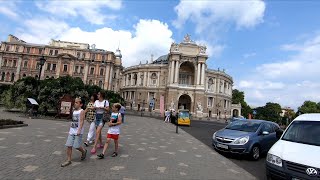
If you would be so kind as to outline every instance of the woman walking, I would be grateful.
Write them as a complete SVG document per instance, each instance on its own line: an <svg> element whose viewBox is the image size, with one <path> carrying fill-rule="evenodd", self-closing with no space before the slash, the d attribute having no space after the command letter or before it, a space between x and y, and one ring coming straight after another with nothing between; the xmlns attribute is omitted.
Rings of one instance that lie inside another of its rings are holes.
<svg viewBox="0 0 320 180"><path fill-rule="evenodd" d="M95 117L95 111L94 104L97 99L98 99L96 94L94 94L90 97L90 101L87 105L87 107L85 111L86 115L86 120L89 124L90 127L89 130L87 137L87 140L84 142L85 146L89 146L88 145L93 143L93 142L96 137L95 136L96 132L95 121L94 123Z"/></svg>
<svg viewBox="0 0 320 180"><path fill-rule="evenodd" d="M98 93L98 100L95 101L94 105L95 111L96 109L95 119L96 133L96 137L93 148L92 147L91 153L94 154L96 153L96 148L103 148L102 140L101 136L101 132L104 125L103 117L105 113L109 112L109 103L106 99L105 101L105 93L102 91ZM99 146L98 144L99 141Z"/></svg>

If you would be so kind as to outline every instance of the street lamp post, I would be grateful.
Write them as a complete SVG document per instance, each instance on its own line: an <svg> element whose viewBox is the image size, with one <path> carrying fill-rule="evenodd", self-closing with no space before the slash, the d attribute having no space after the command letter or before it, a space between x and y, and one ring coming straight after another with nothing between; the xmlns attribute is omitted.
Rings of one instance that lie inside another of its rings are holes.
<svg viewBox="0 0 320 180"><path fill-rule="evenodd" d="M46 60L43 55L39 60L40 60L40 69L38 79L40 81L41 74L43 65L45 64Z"/></svg>

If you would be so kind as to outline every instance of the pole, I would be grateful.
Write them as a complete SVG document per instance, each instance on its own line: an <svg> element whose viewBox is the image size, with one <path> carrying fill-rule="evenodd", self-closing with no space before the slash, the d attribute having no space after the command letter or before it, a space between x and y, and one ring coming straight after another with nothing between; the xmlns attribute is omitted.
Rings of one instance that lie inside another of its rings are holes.
<svg viewBox="0 0 320 180"><path fill-rule="evenodd" d="M178 135L178 118L175 119L176 123L176 132Z"/></svg>

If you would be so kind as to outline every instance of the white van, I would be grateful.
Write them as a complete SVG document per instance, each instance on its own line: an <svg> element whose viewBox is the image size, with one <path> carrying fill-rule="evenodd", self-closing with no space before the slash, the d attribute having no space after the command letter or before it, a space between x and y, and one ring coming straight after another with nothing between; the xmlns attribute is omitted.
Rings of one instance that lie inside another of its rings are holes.
<svg viewBox="0 0 320 180"><path fill-rule="evenodd" d="M314 113L310 114L305 114L301 115L294 119L291 123L283 133L281 136L280 132L278 135L280 138L272 147L269 151L266 160L266 172L268 179L288 179L292 180L309 179L320 179L320 113Z"/></svg>

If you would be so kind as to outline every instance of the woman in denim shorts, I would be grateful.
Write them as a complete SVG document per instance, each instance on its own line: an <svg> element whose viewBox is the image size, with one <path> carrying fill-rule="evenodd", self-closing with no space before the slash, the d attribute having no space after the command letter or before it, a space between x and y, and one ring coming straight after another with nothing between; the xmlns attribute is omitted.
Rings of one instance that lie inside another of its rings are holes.
<svg viewBox="0 0 320 180"><path fill-rule="evenodd" d="M95 116L96 134L96 139L92 148L91 153L94 154L96 153L96 148L103 148L102 140L101 135L101 131L104 125L103 118L104 114L108 112L109 110L109 103L106 99L105 101L105 93L102 91L97 94L98 96L98 100L95 101L94 105L96 112ZM99 145L97 144L99 141Z"/></svg>

